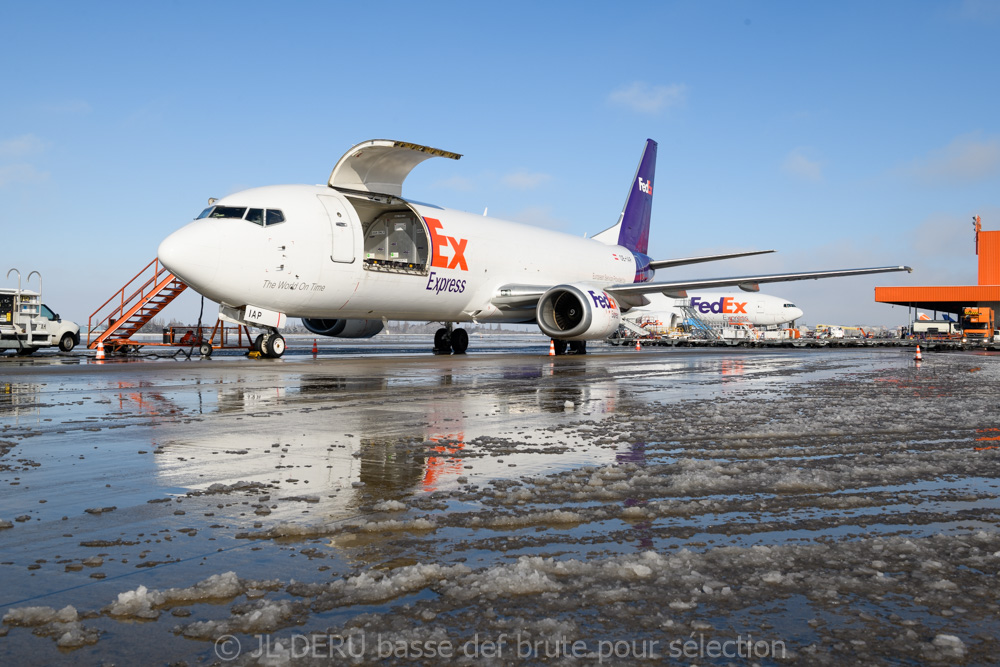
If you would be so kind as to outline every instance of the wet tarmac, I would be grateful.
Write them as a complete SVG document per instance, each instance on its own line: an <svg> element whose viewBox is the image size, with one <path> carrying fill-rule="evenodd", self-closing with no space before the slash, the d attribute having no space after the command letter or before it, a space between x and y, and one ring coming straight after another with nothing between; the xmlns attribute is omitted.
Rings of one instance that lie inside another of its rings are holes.
<svg viewBox="0 0 1000 667"><path fill-rule="evenodd" d="M93 362L89 357L51 355L0 362L0 656L5 664L329 664L385 662L404 664L590 664L652 661L691 664L991 664L998 652L1000 429L996 392L1000 363L992 354L931 354L918 368L907 350L631 350L597 347L588 356L544 357L542 341L515 338L463 357L417 354L408 340L380 349L324 348L315 360L301 348L278 361L237 357Z"/></svg>

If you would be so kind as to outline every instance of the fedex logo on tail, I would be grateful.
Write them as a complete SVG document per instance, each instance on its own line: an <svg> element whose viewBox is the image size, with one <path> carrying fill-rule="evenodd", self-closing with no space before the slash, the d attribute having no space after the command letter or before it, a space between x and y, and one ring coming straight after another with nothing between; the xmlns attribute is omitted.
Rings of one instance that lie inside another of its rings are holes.
<svg viewBox="0 0 1000 667"><path fill-rule="evenodd" d="M723 313L727 314L746 313L745 309L748 302L738 302L730 297L721 298L717 301L707 301L703 300L699 297L692 297L689 305L704 314L713 313L718 314Z"/></svg>
<svg viewBox="0 0 1000 667"><path fill-rule="evenodd" d="M638 177L638 182L639 188L641 192L648 195L652 195L652 191L653 185L651 179L644 181L642 177Z"/></svg>

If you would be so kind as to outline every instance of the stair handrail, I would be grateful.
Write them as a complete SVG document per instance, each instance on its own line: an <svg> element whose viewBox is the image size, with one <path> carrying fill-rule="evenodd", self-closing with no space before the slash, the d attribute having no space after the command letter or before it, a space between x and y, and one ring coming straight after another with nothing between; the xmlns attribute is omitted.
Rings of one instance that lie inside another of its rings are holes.
<svg viewBox="0 0 1000 667"><path fill-rule="evenodd" d="M699 317L695 309L688 305L677 306L684 314L689 325L692 325L693 332L698 332L704 335L710 340L716 340L720 338L718 332Z"/></svg>
<svg viewBox="0 0 1000 667"><path fill-rule="evenodd" d="M166 268L159 264L159 260L156 258L141 269L138 273L91 314L88 320L88 347L91 342L95 327L99 327L109 321L114 314L124 312L126 304L132 302L137 296L141 298L145 296L145 291L148 287L158 285L160 274L164 272L169 272ZM148 279L126 298L124 292L150 268L155 266L153 275ZM109 313L95 323L94 318L98 316L101 311L119 296L121 297L120 305L116 305Z"/></svg>

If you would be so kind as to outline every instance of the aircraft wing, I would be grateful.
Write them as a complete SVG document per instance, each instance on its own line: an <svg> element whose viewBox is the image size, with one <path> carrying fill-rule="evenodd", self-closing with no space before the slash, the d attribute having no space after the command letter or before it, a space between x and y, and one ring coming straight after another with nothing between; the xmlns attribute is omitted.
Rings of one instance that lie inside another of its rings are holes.
<svg viewBox="0 0 1000 667"><path fill-rule="evenodd" d="M701 256L686 258L659 260L654 260L650 261L649 267L655 270L660 269L699 263L763 254L776 252L773 250L765 250L763 251L753 251L725 254Z"/></svg>
<svg viewBox="0 0 1000 667"><path fill-rule="evenodd" d="M631 283L614 285L602 288L608 293L618 298L626 298L658 292L673 298L682 298L687 296L686 289L703 289L736 286L745 291L752 292L759 292L759 284L766 283L795 281L902 271L913 272L909 266L888 266L856 269L846 269L804 273L793 273L690 280L686 281Z"/></svg>
<svg viewBox="0 0 1000 667"><path fill-rule="evenodd" d="M608 286L601 289L620 300L623 305L633 307L649 303L642 295L659 292L671 298L685 298L687 289L704 289L733 286L749 292L758 292L760 283L784 282L903 271L912 272L912 267L896 266L832 270L816 272L761 275L665 282L629 283ZM521 310L528 312L534 309L538 301L553 285L508 284L500 287L491 302L495 306L504 311Z"/></svg>

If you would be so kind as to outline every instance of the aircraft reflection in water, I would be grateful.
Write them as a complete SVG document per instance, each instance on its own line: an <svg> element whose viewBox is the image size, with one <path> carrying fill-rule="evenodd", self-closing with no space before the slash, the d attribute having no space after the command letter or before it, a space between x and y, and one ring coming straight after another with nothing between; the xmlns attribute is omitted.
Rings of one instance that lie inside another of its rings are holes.
<svg viewBox="0 0 1000 667"><path fill-rule="evenodd" d="M744 360L740 359L725 359L721 361L720 372L724 380L742 380L744 373Z"/></svg>
<svg viewBox="0 0 1000 667"><path fill-rule="evenodd" d="M158 386L151 382L145 381L132 382L128 381L118 381L111 387L113 398L117 400L118 406L121 411L129 410L154 416L178 413L181 409L175 402L163 395L162 391L156 390Z"/></svg>
<svg viewBox="0 0 1000 667"><path fill-rule="evenodd" d="M194 436L183 426L172 433L169 423L157 428L159 445L196 460L197 466L174 457L157 457L160 477L172 487L205 490L215 483L230 484L240 481L281 485L277 497L304 496L311 508L326 514L344 514L357 508L361 498L354 485L363 483L367 500L398 499L416 492L429 492L456 485L463 474L489 478L522 474L534 467L550 470L553 462L533 454L506 451L500 456L465 456L475 438L502 436L511 415L521 415L516 435L505 436L520 442L528 433L532 447L544 447L552 442L545 413L566 413L568 400L574 408L596 414L614 410L619 389L613 376L589 371L584 382L585 368L559 368L553 365L510 370L472 383L446 373L438 377L434 385L408 378L302 375L297 386L266 387L240 383L205 385L200 398L208 413L233 416L239 421L207 420ZM270 509L277 515L300 516L302 504L279 503ZM455 383L464 387L441 400L439 389ZM537 431L532 425L531 414L541 417Z"/></svg>

